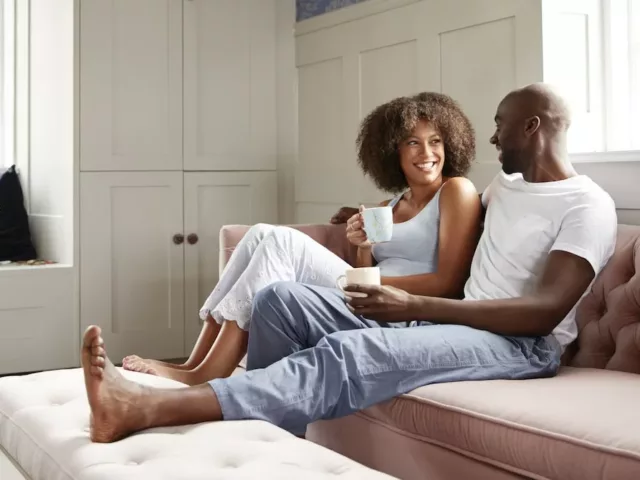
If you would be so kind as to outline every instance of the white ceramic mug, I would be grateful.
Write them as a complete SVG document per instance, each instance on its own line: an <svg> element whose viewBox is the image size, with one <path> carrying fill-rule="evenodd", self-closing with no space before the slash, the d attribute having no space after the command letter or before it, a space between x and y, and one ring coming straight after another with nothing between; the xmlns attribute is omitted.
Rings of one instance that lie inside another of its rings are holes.
<svg viewBox="0 0 640 480"><path fill-rule="evenodd" d="M364 221L364 228L368 241L372 243L376 243L387 242L391 240L393 231L393 209L389 206L380 207L364 209L361 213Z"/></svg>
<svg viewBox="0 0 640 480"><path fill-rule="evenodd" d="M341 275L337 278L337 285L342 291L346 285L353 284L380 285L380 269L377 267L360 267L362 268L357 268L346 270L345 274Z"/></svg>

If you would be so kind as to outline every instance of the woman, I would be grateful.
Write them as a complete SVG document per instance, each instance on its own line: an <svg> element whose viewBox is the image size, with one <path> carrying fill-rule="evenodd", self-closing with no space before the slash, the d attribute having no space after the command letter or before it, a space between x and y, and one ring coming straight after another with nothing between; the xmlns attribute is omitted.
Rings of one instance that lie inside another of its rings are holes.
<svg viewBox="0 0 640 480"><path fill-rule="evenodd" d="M412 97L401 97L378 107L363 120L357 140L359 164L366 175L370 176L379 188L398 195L382 203L393 207L394 232L391 241L373 246L366 240L361 213L356 213L347 221L347 239L358 247L357 266L380 266L382 283L419 295L455 297L461 295L478 239L481 210L479 198L473 184L464 177L475 156L474 130L456 102L446 95L435 93L423 93ZM192 385L230 375L246 353L252 300L257 291L274 282L285 280L335 288L337 278L351 266L303 233L287 227L256 225L250 229L235 249L218 283L200 311L205 324L187 363L176 365L132 356L124 359L123 368L164 376Z"/></svg>

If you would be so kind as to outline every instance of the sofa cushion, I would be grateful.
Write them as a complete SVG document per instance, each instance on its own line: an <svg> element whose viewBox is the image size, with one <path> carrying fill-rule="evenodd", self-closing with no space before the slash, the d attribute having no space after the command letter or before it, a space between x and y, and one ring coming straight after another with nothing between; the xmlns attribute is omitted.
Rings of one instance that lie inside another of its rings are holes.
<svg viewBox="0 0 640 480"><path fill-rule="evenodd" d="M577 310L576 320L579 332L577 340L567 351L565 363L578 367L604 368L614 370L640 373L640 227L620 225L615 253L594 283L590 291L581 302Z"/></svg>
<svg viewBox="0 0 640 480"><path fill-rule="evenodd" d="M634 374L601 370L564 367L556 377L536 380L465 382L430 385L356 414L370 421L383 424L394 431L527 476L554 479L623 479L640 478L640 438L634 425L640 425L640 411L637 400L640 396L640 377Z"/></svg>

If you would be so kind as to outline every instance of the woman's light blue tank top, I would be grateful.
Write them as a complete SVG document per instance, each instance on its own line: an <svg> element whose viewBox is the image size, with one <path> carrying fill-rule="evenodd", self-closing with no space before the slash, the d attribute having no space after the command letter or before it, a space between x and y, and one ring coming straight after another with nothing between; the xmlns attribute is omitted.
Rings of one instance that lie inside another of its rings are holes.
<svg viewBox="0 0 640 480"><path fill-rule="evenodd" d="M438 263L439 227L440 216L439 199L441 190L440 188L427 205L414 217L402 223L394 223L392 237L389 242L374 244L372 248L372 254L376 260L382 276L403 276L436 272ZM389 206L394 207L405 194L400 194L390 202Z"/></svg>

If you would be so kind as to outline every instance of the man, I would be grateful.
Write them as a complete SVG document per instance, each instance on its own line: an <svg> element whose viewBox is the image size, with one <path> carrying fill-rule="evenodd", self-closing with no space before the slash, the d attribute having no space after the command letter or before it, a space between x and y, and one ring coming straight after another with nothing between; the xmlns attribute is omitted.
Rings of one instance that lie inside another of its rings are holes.
<svg viewBox="0 0 640 480"><path fill-rule="evenodd" d="M98 327L89 327L83 339L82 358L87 392L92 412L91 438L97 442L110 442L144 428L220 420L263 419L296 433L302 433L307 424L318 419L343 416L426 384L451 381L494 379L522 379L555 375L562 351L576 336L575 305L613 253L617 221L614 206L609 196L586 177L577 175L567 159L566 134L571 120L565 102L547 86L537 83L511 93L498 105L495 133L490 141L498 148L502 170L482 197L487 210L485 229L474 258L470 277L465 288L465 301L413 296L395 288L349 285L346 301L339 291L283 282L264 289L255 300L250 333L247 373L186 389L152 389L125 380L107 359ZM350 295L350 291L366 293L366 297Z"/></svg>

